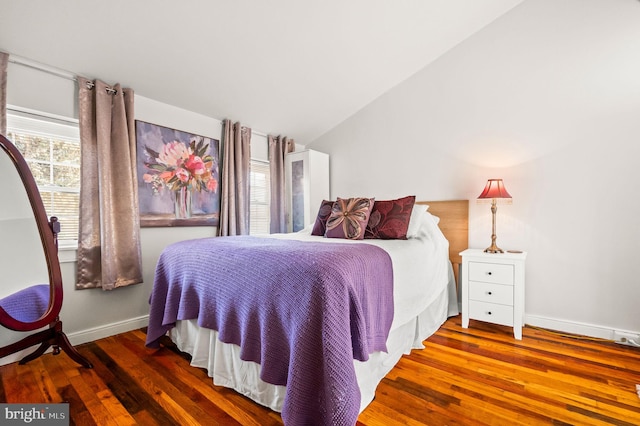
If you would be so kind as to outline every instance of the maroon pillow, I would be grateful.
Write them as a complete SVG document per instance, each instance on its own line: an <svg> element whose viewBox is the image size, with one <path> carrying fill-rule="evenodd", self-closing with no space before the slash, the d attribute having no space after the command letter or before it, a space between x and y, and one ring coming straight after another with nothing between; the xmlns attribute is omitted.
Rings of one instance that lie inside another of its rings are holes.
<svg viewBox="0 0 640 426"><path fill-rule="evenodd" d="M415 196L408 196L403 198L391 200L376 201L371 212L369 220L365 232L365 238L370 239L406 239L412 210L415 202Z"/></svg>
<svg viewBox="0 0 640 426"><path fill-rule="evenodd" d="M312 230L311 235L324 236L326 229L326 223L331 213L332 207L335 202L331 201L323 200L320 207Z"/></svg>
<svg viewBox="0 0 640 426"><path fill-rule="evenodd" d="M339 238L359 240L364 238L365 230L374 202L374 198L353 198L345 199L337 198L336 202L334 203L329 217L326 224L326 229L325 236L329 238Z"/></svg>

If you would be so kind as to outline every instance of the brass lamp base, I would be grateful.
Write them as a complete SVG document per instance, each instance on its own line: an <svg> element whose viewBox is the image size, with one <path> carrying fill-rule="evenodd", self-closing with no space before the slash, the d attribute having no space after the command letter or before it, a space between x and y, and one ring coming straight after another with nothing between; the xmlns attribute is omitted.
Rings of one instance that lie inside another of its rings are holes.
<svg viewBox="0 0 640 426"><path fill-rule="evenodd" d="M494 244L492 244L492 245L484 250L485 253L504 253L504 251L500 248L498 247Z"/></svg>
<svg viewBox="0 0 640 426"><path fill-rule="evenodd" d="M484 250L485 253L504 253L504 251L498 247L497 248L496 241L496 219L497 205L495 197L492 201L491 211L492 213L492 225L491 246Z"/></svg>

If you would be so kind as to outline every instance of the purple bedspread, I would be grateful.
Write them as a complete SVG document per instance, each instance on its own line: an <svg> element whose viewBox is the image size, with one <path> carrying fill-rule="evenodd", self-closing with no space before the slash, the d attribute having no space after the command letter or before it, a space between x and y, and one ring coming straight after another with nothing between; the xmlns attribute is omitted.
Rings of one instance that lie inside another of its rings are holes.
<svg viewBox="0 0 640 426"><path fill-rule="evenodd" d="M373 351L386 351L386 343L393 316L393 277L391 259L385 251L373 245L324 243L239 236L210 238L180 242L167 247L159 257L151 299L147 346L157 347L159 338L175 325L176 320L198 319L199 326L217 330L221 341L239 345L242 359L261 364L261 379L268 383L287 386L282 411L284 424L299 425L321 424L330 425L352 425L356 423L360 405L360 395L353 364L353 358L364 362Z"/></svg>

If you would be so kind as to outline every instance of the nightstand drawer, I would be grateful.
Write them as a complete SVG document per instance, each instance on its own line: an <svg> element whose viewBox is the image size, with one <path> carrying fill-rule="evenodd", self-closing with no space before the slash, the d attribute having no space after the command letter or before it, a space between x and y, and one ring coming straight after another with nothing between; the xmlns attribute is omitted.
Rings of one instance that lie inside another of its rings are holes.
<svg viewBox="0 0 640 426"><path fill-rule="evenodd" d="M488 303L469 300L469 317L473 319L509 326L513 326L513 307L511 306Z"/></svg>
<svg viewBox="0 0 640 426"><path fill-rule="evenodd" d="M473 300L512 306L514 302L514 288L510 285L496 284L481 282L477 282L469 281L469 298Z"/></svg>
<svg viewBox="0 0 640 426"><path fill-rule="evenodd" d="M514 281L514 265L477 262L469 262L469 281L477 281L500 284L513 285Z"/></svg>

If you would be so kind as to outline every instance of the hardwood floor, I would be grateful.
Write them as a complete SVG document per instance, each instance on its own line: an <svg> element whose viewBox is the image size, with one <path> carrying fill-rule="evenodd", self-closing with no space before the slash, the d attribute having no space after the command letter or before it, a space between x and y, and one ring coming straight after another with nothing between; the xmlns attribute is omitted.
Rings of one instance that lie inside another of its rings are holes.
<svg viewBox="0 0 640 426"><path fill-rule="evenodd" d="M640 400L635 386L640 383L640 349L562 336L525 326L522 341L514 340L510 328L472 321L470 329L461 329L459 316L448 320L439 331L425 342L426 348L403 358L378 387L375 399L359 417L358 425L452 425L457 424L552 425L640 425ZM204 370L189 367L187 355L180 353L167 342L168 347L153 351L144 347L145 331L137 330L76 347L95 365L92 370L79 367L65 355L48 354L22 367L16 363L0 367L0 401L38 403L67 401L70 405L71 424L84 425L172 425L206 424L211 425L282 425L279 415L228 389L214 386Z"/></svg>

